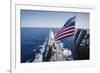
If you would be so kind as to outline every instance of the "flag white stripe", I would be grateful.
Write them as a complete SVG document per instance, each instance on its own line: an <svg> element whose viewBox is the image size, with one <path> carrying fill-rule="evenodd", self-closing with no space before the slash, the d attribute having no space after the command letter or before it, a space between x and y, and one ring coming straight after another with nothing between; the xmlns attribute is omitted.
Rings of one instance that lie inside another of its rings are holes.
<svg viewBox="0 0 100 73"><path fill-rule="evenodd" d="M75 32L75 29L72 29L68 30L58 34L55 38L57 38L65 34L67 34L71 32L71 31L74 32Z"/></svg>
<svg viewBox="0 0 100 73"><path fill-rule="evenodd" d="M55 39L58 40L62 38L67 37L71 35L74 35L74 31L73 33L66 34Z"/></svg>
<svg viewBox="0 0 100 73"><path fill-rule="evenodd" d="M62 27L61 30L60 30L54 35L56 36L60 33L66 30L67 32L67 30L75 27L76 26L72 26L68 27ZM62 28L63 28L63 29L62 30Z"/></svg>

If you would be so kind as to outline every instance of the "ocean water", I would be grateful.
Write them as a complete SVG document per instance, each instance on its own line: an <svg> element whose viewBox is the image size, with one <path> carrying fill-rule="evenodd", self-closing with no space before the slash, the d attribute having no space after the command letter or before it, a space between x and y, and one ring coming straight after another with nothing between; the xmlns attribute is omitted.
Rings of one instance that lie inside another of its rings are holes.
<svg viewBox="0 0 100 73"><path fill-rule="evenodd" d="M56 32L58 28L21 28L21 63L28 62L32 62L35 58L36 53L40 53L39 48L40 45L44 45L42 44L44 43L46 38L47 38L48 35L50 30L54 30L52 31ZM60 41L63 42L64 46L64 48L66 48L70 49L73 53L74 49L74 36L66 38ZM34 51L35 49L35 53Z"/></svg>

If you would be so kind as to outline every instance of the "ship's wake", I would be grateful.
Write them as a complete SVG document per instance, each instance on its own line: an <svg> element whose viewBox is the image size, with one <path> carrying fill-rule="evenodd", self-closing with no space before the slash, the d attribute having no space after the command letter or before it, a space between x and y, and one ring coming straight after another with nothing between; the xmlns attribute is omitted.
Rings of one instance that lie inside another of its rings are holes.
<svg viewBox="0 0 100 73"><path fill-rule="evenodd" d="M55 61L66 61L73 60L72 55L71 49L70 51L68 48L64 48L63 45L64 44L60 41L56 41L54 37L54 33L51 29L49 32L49 34L45 40L44 44L39 46L40 47L39 50L41 52L37 53L36 52L35 59L34 58L33 62L43 62L52 61L50 62ZM36 51L34 50L33 50L34 52Z"/></svg>

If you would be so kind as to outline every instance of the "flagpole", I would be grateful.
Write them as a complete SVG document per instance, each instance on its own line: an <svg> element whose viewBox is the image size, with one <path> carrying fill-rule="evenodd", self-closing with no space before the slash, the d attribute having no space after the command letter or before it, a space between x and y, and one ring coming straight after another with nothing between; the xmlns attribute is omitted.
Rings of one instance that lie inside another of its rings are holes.
<svg viewBox="0 0 100 73"><path fill-rule="evenodd" d="M76 11L75 13L75 23L76 21Z"/></svg>
<svg viewBox="0 0 100 73"><path fill-rule="evenodd" d="M75 14L74 18L75 16L75 29L76 27L76 11Z"/></svg>

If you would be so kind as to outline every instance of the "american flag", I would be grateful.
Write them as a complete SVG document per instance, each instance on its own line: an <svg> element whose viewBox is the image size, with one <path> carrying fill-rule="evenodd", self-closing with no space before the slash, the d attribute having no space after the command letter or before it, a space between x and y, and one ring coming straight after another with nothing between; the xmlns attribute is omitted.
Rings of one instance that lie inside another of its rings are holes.
<svg viewBox="0 0 100 73"><path fill-rule="evenodd" d="M65 23L63 27L59 29L55 35L55 39L58 40L64 39L64 38L73 36L75 32L75 17L76 16L72 17Z"/></svg>

